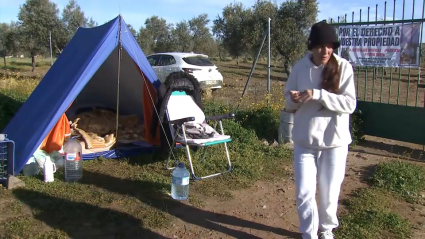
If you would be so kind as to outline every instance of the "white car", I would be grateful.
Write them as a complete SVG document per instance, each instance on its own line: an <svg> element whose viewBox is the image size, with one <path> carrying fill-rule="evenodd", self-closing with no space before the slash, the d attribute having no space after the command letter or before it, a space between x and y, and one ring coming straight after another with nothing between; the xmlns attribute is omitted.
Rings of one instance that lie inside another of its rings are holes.
<svg viewBox="0 0 425 239"><path fill-rule="evenodd" d="M206 88L215 89L222 88L223 82L223 77L216 66L209 60L207 55L201 54L191 53L171 52L166 53L158 53L147 56L147 58L161 82L164 82L166 78L170 73L178 71L182 71L187 72L194 76L199 82L201 86L201 88L206 89Z"/></svg>

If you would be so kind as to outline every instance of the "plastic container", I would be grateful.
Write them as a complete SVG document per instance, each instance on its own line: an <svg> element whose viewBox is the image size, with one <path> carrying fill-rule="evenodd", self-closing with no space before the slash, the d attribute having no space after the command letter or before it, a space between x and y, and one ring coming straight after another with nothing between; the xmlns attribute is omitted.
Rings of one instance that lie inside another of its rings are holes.
<svg viewBox="0 0 425 239"><path fill-rule="evenodd" d="M185 200L188 198L189 194L189 178L190 174L188 170L185 168L185 164L182 162L180 162L177 167L173 170L172 175L171 196L173 199L178 200Z"/></svg>
<svg viewBox="0 0 425 239"><path fill-rule="evenodd" d="M80 181L83 175L83 161L81 156L82 154L82 148L80 144L76 139L72 138L64 145L63 149L64 151L64 158L65 164L64 162L65 179L63 179L67 182L74 181Z"/></svg>
<svg viewBox="0 0 425 239"><path fill-rule="evenodd" d="M50 156L46 156L45 159L43 170L44 176L44 182L48 183L49 182L53 182L54 180L54 173L56 172L56 168L55 164L51 161Z"/></svg>
<svg viewBox="0 0 425 239"><path fill-rule="evenodd" d="M280 144L284 144L288 143L292 144L293 143L292 138L292 132L294 119L294 115L295 111L288 111L285 109L281 111L280 118L280 122L278 139L278 143Z"/></svg>
<svg viewBox="0 0 425 239"><path fill-rule="evenodd" d="M0 134L0 183L6 183L9 174L10 175L14 175L14 161L15 145L14 141L8 139L6 134Z"/></svg>

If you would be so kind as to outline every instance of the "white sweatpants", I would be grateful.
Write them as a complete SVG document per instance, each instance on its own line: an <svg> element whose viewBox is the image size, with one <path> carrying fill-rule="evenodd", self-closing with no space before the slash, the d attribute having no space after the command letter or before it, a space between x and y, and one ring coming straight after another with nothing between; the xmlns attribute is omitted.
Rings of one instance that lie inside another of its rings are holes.
<svg viewBox="0 0 425 239"><path fill-rule="evenodd" d="M348 151L348 146L341 147L323 150L317 150L304 147L294 144L294 167L296 190L296 199L297 209L300 221L300 225L299 229L302 234L303 239L317 239L318 230L323 231L331 230L339 226L337 215L338 202L341 185L345 176L345 169ZM318 178L319 186L319 207L317 206L315 198L316 192L316 177Z"/></svg>

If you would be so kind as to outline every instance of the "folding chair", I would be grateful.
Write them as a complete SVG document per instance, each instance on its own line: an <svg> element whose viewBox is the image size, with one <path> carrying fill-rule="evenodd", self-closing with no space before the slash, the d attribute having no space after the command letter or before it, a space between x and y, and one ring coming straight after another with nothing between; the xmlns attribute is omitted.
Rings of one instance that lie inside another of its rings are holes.
<svg viewBox="0 0 425 239"><path fill-rule="evenodd" d="M227 146L227 143L231 141L231 137L229 135L225 135L222 124L222 119L229 119L234 117L234 114L219 115L206 118L203 111L198 106L195 102L193 96L187 95L185 91L173 91L168 102L166 112L171 131L171 134L173 138L173 142L172 146L174 147L178 144L186 148L186 152L189 163L192 176L195 181L220 175L231 171L232 169L230 158ZM203 158L204 161L207 147L215 144L224 144L228 165L227 171L217 173L201 177L196 176L193 168L192 157L190 151L190 146L203 147L204 151ZM185 124L192 123L206 124L206 120L216 121L220 127L221 133L218 133L214 138L198 139L193 139L187 136ZM170 170L174 168L168 166L171 159L169 156L166 168Z"/></svg>

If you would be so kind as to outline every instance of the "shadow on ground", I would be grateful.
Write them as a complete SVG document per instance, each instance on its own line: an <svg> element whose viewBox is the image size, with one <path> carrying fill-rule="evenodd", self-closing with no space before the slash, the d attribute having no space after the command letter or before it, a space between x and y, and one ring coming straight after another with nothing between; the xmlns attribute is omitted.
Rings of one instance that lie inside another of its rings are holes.
<svg viewBox="0 0 425 239"><path fill-rule="evenodd" d="M419 149L414 149L409 147L397 145L389 144L383 142L379 142L368 140L362 140L358 145L366 148L365 150L356 148L351 149L352 152L366 153L374 155L386 157L391 156L397 155L398 157L410 160L421 162L425 162L425 155L424 151ZM370 149L374 152L370 152L366 149ZM381 152L376 152L377 149Z"/></svg>
<svg viewBox="0 0 425 239"><path fill-rule="evenodd" d="M268 226L258 223L245 220L232 216L203 210L181 202L173 200L167 195L158 192L159 190L153 190L149 193L141 193L141 188L150 188L154 189L167 188L170 186L146 181L137 181L126 179L119 179L106 175L94 172L84 172L85 177L82 183L89 184L116 193L137 198L142 202L167 213L182 220L187 223L193 224L202 227L206 229L220 232L236 238L259 238L248 233L229 228L221 224L225 224L239 227L272 232L284 236L297 238L300 234L283 229Z"/></svg>
<svg viewBox="0 0 425 239"><path fill-rule="evenodd" d="M371 185L370 180L370 179L373 175L375 171L377 166L376 164L371 164L373 165L370 165L362 167L358 170L353 170L355 173L359 175L359 178L360 182L366 184L370 186Z"/></svg>
<svg viewBox="0 0 425 239"><path fill-rule="evenodd" d="M33 217L38 220L42 221L50 227L64 232L72 238L160 238L166 238L150 230L143 227L142 221L128 214L120 212L115 210L103 208L81 202L73 202L65 199L53 197L40 192L26 189L17 189L12 192L16 198L30 207L33 211Z"/></svg>
<svg viewBox="0 0 425 239"><path fill-rule="evenodd" d="M104 208L84 202L75 202L67 199L54 197L38 191L26 189L17 189L12 192L16 198L31 208L33 218L43 222L53 229L62 231L72 238L167 238L145 227L142 220L124 212L108 208ZM237 238L260 238L245 232L230 228L226 225L271 232L291 238L300 238L298 233L249 221L233 216L203 210L179 201L172 200L169 196L162 193L165 189L169 189L170 185L159 182L144 181L121 179L95 172L84 170L84 177L80 184L94 186L115 193L138 199L144 204L180 219L188 223L210 230L219 232Z"/></svg>

